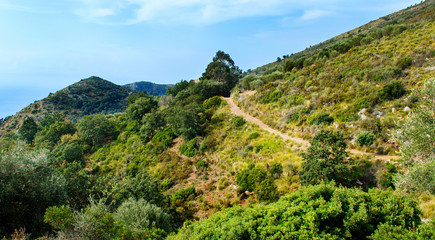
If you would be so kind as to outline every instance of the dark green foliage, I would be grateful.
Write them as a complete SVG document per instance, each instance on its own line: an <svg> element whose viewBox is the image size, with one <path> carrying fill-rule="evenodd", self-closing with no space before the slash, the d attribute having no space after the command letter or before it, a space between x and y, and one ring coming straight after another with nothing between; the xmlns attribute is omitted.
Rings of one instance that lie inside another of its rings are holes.
<svg viewBox="0 0 435 240"><path fill-rule="evenodd" d="M36 123L33 118L29 117L25 119L18 132L20 136L20 138L26 142L27 143L32 143L33 140L38 130L38 127Z"/></svg>
<svg viewBox="0 0 435 240"><path fill-rule="evenodd" d="M97 114L95 115L88 115L83 117L77 124L78 131L77 135L82 141L91 146L97 147L101 146L104 142L112 139L116 135L115 123L107 118L107 117L101 114Z"/></svg>
<svg viewBox="0 0 435 240"><path fill-rule="evenodd" d="M264 170L262 168L256 167L255 168L253 164L249 164L248 168L238 173L236 179L238 185L242 187L245 191L255 192L257 196L260 201L270 201L274 200L278 195L277 188L274 182L272 177Z"/></svg>
<svg viewBox="0 0 435 240"><path fill-rule="evenodd" d="M416 229L409 229L402 226L397 226L386 223L379 226L375 233L369 238L374 240L397 239L422 240L431 240L435 239L434 235L435 229L435 220L433 219L427 223L424 223Z"/></svg>
<svg viewBox="0 0 435 240"><path fill-rule="evenodd" d="M413 61L412 58L408 57L403 57L399 59L396 64L397 67L403 70L411 66Z"/></svg>
<svg viewBox="0 0 435 240"><path fill-rule="evenodd" d="M333 123L334 122L334 118L329 115L330 114L325 113L321 113L321 114L316 115L308 120L308 123L312 125L323 125L321 124L329 125Z"/></svg>
<svg viewBox="0 0 435 240"><path fill-rule="evenodd" d="M134 104L133 103L137 100L142 97L149 97L148 95L143 92L134 92L134 93L130 95L127 99L128 105Z"/></svg>
<svg viewBox="0 0 435 240"><path fill-rule="evenodd" d="M243 117L235 117L231 119L231 121L232 125L236 128L240 128L241 126L245 125L246 122Z"/></svg>
<svg viewBox="0 0 435 240"><path fill-rule="evenodd" d="M72 162L76 161L81 164L84 164L82 155L84 151L83 150L82 146L80 145L76 142L71 142L73 143L59 145L54 149L52 153L55 158L55 163L60 164L67 162Z"/></svg>
<svg viewBox="0 0 435 240"><path fill-rule="evenodd" d="M204 160L200 159L202 160L200 160L195 164L196 168L201 169L206 169L208 167L208 163Z"/></svg>
<svg viewBox="0 0 435 240"><path fill-rule="evenodd" d="M278 179L279 177L283 172L283 167L281 163L275 163L275 165L274 163L269 171L270 174L275 177L276 175Z"/></svg>
<svg viewBox="0 0 435 240"><path fill-rule="evenodd" d="M145 114L150 112L157 108L157 101L152 98L151 96L146 95L144 96L138 97L134 103L130 104L126 111L126 114L127 118L133 121L137 121L140 122Z"/></svg>
<svg viewBox="0 0 435 240"><path fill-rule="evenodd" d="M166 126L166 120L164 114L160 111L156 111L156 112L145 114L142 120L143 125L140 129L140 133L143 140L144 139L146 143L151 138L152 138L155 133L156 132Z"/></svg>
<svg viewBox="0 0 435 240"><path fill-rule="evenodd" d="M179 149L179 152L184 155L188 157L192 157L198 153L198 150L199 146L197 138L193 138L195 139L189 140L189 141L182 144Z"/></svg>
<svg viewBox="0 0 435 240"><path fill-rule="evenodd" d="M284 72L291 72L295 66L294 62L292 61L286 61L286 62L284 66Z"/></svg>
<svg viewBox="0 0 435 240"><path fill-rule="evenodd" d="M24 145L20 144L15 148L0 153L0 232L0 236L13 233L14 229L25 227L27 231L32 233L36 236L48 230L46 225L44 225L43 220L45 209L50 206L64 203L66 199L66 194L64 186L64 179L58 175L52 165L47 151L35 152L30 152L26 150Z"/></svg>
<svg viewBox="0 0 435 240"><path fill-rule="evenodd" d="M308 152L302 155L304 160L302 164L302 169L299 174L302 185L317 184L323 182L327 182L334 181L339 184L345 186L350 186L354 185L350 168L352 164L352 160L348 158L348 154L346 152L347 145L344 136L339 132L334 132L327 130L323 130L315 135L310 142L311 146L308 148Z"/></svg>
<svg viewBox="0 0 435 240"><path fill-rule="evenodd" d="M132 177L128 177L117 183L114 190L114 200L115 206L119 206L121 203L130 198L137 199L143 199L152 204L163 206L164 202L163 203L164 197L160 191L160 183L155 179L150 176L145 172L139 172L136 176Z"/></svg>
<svg viewBox="0 0 435 240"><path fill-rule="evenodd" d="M397 173L397 167L393 164L386 162L384 166L385 168L380 174L379 185L385 188L392 187L394 188L393 181L393 175Z"/></svg>
<svg viewBox="0 0 435 240"><path fill-rule="evenodd" d="M46 100L54 105L58 109L64 111L69 111L73 118L77 118L81 116L98 113L112 113L124 111L127 107L127 102L126 100L129 95L131 90L127 88L119 86L103 79L94 76L87 79L84 79L72 85L49 96ZM77 113L73 113L73 110L78 110Z"/></svg>
<svg viewBox="0 0 435 240"><path fill-rule="evenodd" d="M203 106L196 103L192 103L187 105L182 108L178 107L173 108L172 111L168 117L169 124L173 127L174 133L178 136L183 136L185 140L190 140L201 134L202 134L204 126L203 125L205 121L203 113L204 113Z"/></svg>
<svg viewBox="0 0 435 240"><path fill-rule="evenodd" d="M420 224L418 203L409 196L396 194L392 191L383 191L375 189L366 192L356 189L350 189L321 184L322 185L304 187L295 192L281 198L278 202L267 205L246 206L230 208L182 228L177 235L171 237L168 239L367 239L384 224L411 230Z"/></svg>
<svg viewBox="0 0 435 240"><path fill-rule="evenodd" d="M258 138L260 135L258 132L253 132L255 133L250 134L248 138L249 139L251 140L254 139Z"/></svg>
<svg viewBox="0 0 435 240"><path fill-rule="evenodd" d="M168 179L166 178L164 179L163 179L160 186L161 186L162 191L166 191L170 189L174 184L173 180L172 179Z"/></svg>
<svg viewBox="0 0 435 240"><path fill-rule="evenodd" d="M393 82L387 84L379 91L378 96L381 100L393 100L401 97L407 93L407 90L406 90L404 85L399 81L391 81Z"/></svg>
<svg viewBox="0 0 435 240"><path fill-rule="evenodd" d="M214 80L223 83L222 91L221 94L228 97L230 94L230 90L237 84L238 80L241 76L241 71L238 67L234 65L234 61L231 59L230 55L222 51L218 51L212 61L207 67L200 80Z"/></svg>
<svg viewBox="0 0 435 240"><path fill-rule="evenodd" d="M183 80L176 84L175 84L173 88L171 89L167 89L167 94L175 96L180 92L187 89L191 84L187 81L185 80Z"/></svg>
<svg viewBox="0 0 435 240"><path fill-rule="evenodd" d="M56 122L48 126L44 127L44 129L38 132L35 137L35 145L39 147L40 148L53 148L60 140L63 135L68 135L66 134L73 135L76 131L76 126L70 121L56 121Z"/></svg>
<svg viewBox="0 0 435 240"><path fill-rule="evenodd" d="M155 144L160 143L162 143L166 148L171 146L174 139L175 139L175 135L173 130L171 126L168 126L162 130L157 132L152 139L151 142Z"/></svg>
<svg viewBox="0 0 435 240"><path fill-rule="evenodd" d="M362 147L367 146L371 146L376 138L374 134L373 133L365 132L361 132L357 137L356 141L358 145L358 146Z"/></svg>
<svg viewBox="0 0 435 240"><path fill-rule="evenodd" d="M172 195L171 201L174 205L175 203L179 204L179 203L191 200L196 196L196 192L194 186L183 189L182 189L176 192Z"/></svg>

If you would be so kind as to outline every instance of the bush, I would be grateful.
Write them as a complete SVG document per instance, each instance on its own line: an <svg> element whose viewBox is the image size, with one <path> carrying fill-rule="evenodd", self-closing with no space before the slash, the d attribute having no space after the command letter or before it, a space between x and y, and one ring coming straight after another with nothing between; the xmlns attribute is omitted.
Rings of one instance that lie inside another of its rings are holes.
<svg viewBox="0 0 435 240"><path fill-rule="evenodd" d="M312 117L312 118L308 120L308 123L311 125L320 125L322 124L329 125L334 122L334 118L329 115L330 114L324 113L322 113L317 115Z"/></svg>
<svg viewBox="0 0 435 240"><path fill-rule="evenodd" d="M190 200L194 200L192 199L196 196L196 192L194 187L193 186L185 189L182 189L174 193L171 199L171 202L174 203L184 202Z"/></svg>
<svg viewBox="0 0 435 240"><path fill-rule="evenodd" d="M167 178L163 180L160 185L162 190L162 191L166 191L170 189L174 184L172 179L167 179Z"/></svg>
<svg viewBox="0 0 435 240"><path fill-rule="evenodd" d="M235 117L231 119L231 121L232 125L236 128L238 128L244 125L246 122L243 117Z"/></svg>
<svg viewBox="0 0 435 240"><path fill-rule="evenodd" d="M171 216L159 207L153 204L149 203L143 199L136 200L134 199L130 199L124 202L123 202L121 206L115 211L114 216L115 220L119 222L121 221L125 223L126 228L133 232L140 232L148 230L148 231L154 228L163 229L168 233L172 231L173 229L171 222Z"/></svg>
<svg viewBox="0 0 435 240"><path fill-rule="evenodd" d="M184 155L188 157L192 157L196 155L198 152L198 145L197 138L195 138L191 140L182 144L179 149L179 152Z"/></svg>
<svg viewBox="0 0 435 240"><path fill-rule="evenodd" d="M407 91L404 86L400 81L391 81L393 82L387 84L379 91L378 96L381 100L393 100L401 97L407 93Z"/></svg>
<svg viewBox="0 0 435 240"><path fill-rule="evenodd" d="M177 235L169 237L169 239L367 239L385 224L398 227L412 231L421 224L419 214L418 203L409 196L398 194L390 190L384 191L373 189L367 192L357 189L349 189L322 184L315 186L302 187L297 191L281 198L278 202L266 205L260 205L229 208L180 229Z"/></svg>
<svg viewBox="0 0 435 240"><path fill-rule="evenodd" d="M396 64L397 67L403 70L411 66L413 61L413 59L409 57L403 57L399 59Z"/></svg>
<svg viewBox="0 0 435 240"><path fill-rule="evenodd" d="M367 146L371 146L376 138L374 134L372 133L365 132L361 132L357 137L356 141L358 145L358 146L362 147Z"/></svg>

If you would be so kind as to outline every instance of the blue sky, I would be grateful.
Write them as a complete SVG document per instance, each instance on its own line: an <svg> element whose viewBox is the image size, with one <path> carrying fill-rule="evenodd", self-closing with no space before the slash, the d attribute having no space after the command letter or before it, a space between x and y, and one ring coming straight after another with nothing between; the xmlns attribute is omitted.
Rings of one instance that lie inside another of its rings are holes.
<svg viewBox="0 0 435 240"><path fill-rule="evenodd" d="M202 73L217 51L222 50L230 54L236 64L243 70L252 69L273 61L279 56L296 52L383 16L419 2L414 0L243 0L56 0L0 0L0 118L13 114L34 101L44 98L49 94L90 76L95 75L121 85L137 81L151 81L157 83L171 83L198 78Z"/></svg>

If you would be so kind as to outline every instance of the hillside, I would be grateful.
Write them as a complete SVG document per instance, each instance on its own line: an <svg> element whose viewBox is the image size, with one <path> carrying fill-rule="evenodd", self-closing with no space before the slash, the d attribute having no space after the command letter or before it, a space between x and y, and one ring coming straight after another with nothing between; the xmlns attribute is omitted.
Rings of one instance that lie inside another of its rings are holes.
<svg viewBox="0 0 435 240"><path fill-rule="evenodd" d="M273 128L292 135L309 139L320 129L339 129L345 133L352 147L382 154L397 154L397 147L389 141L391 130L397 128L409 112L418 105L419 98L413 93L422 87L424 82L435 77L434 41L435 23L434 25L435 5L434 1L427 1L422 4L389 16L390 24L380 24L384 18L373 23L376 27L368 32L351 35L326 47L317 50L309 56L294 60L286 59L283 67L275 66L258 75L249 75L240 80L239 88L243 90L257 90L254 95L237 97L238 103L241 108L260 119ZM356 143L358 134L369 133L376 135L375 143L365 150ZM357 29L350 32L358 33Z"/></svg>
<svg viewBox="0 0 435 240"><path fill-rule="evenodd" d="M199 79L179 82L172 87L167 96L155 97L120 86L96 77L85 79L33 104L6 121L10 129L20 127L16 134L5 134L0 140L0 205L5 207L0 208L0 237L22 234L26 231L34 236L48 236L59 239L432 239L435 228L435 143L435 41L434 0L426 2L380 19L341 37L299 58L288 58L244 77L228 53L218 51ZM60 117L57 111L67 116Z"/></svg>
<svg viewBox="0 0 435 240"><path fill-rule="evenodd" d="M13 131L20 127L23 120L28 117L39 119L43 118L46 113L58 112L64 115L66 119L75 121L85 115L100 113L106 114L125 111L127 107L127 97L134 91L124 87L119 86L101 78L95 76L80 81L54 93L43 99L35 102L23 109L15 115L2 122L2 133Z"/></svg>
<svg viewBox="0 0 435 240"><path fill-rule="evenodd" d="M126 87L132 90L146 93L150 95L156 96L160 96L166 94L166 90L173 87L173 85L171 84L157 84L150 82L140 81L142 82L136 82L124 85L124 87Z"/></svg>
<svg viewBox="0 0 435 240"><path fill-rule="evenodd" d="M313 46L308 46L305 50L295 53L279 56L280 61L269 63L249 71L250 74L262 75L267 71L273 71L273 69L280 68L284 66L287 60L294 61L306 57L310 57L325 48L327 48L351 36L362 34L373 34L381 29L392 25L416 23L423 21L429 21L434 19L435 10L434 9L435 2L432 0L426 0L421 3L407 8L372 21L364 25L351 30Z"/></svg>

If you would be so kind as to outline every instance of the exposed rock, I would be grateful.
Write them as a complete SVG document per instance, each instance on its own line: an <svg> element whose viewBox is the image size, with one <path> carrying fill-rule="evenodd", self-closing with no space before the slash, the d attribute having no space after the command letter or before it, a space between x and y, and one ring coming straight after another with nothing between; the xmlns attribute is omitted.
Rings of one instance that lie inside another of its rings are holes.
<svg viewBox="0 0 435 240"><path fill-rule="evenodd" d="M406 106L403 111L408 112L412 110L407 106Z"/></svg>
<svg viewBox="0 0 435 240"><path fill-rule="evenodd" d="M373 113L373 115L377 118L379 118L385 115L384 113L378 110L374 110Z"/></svg>

